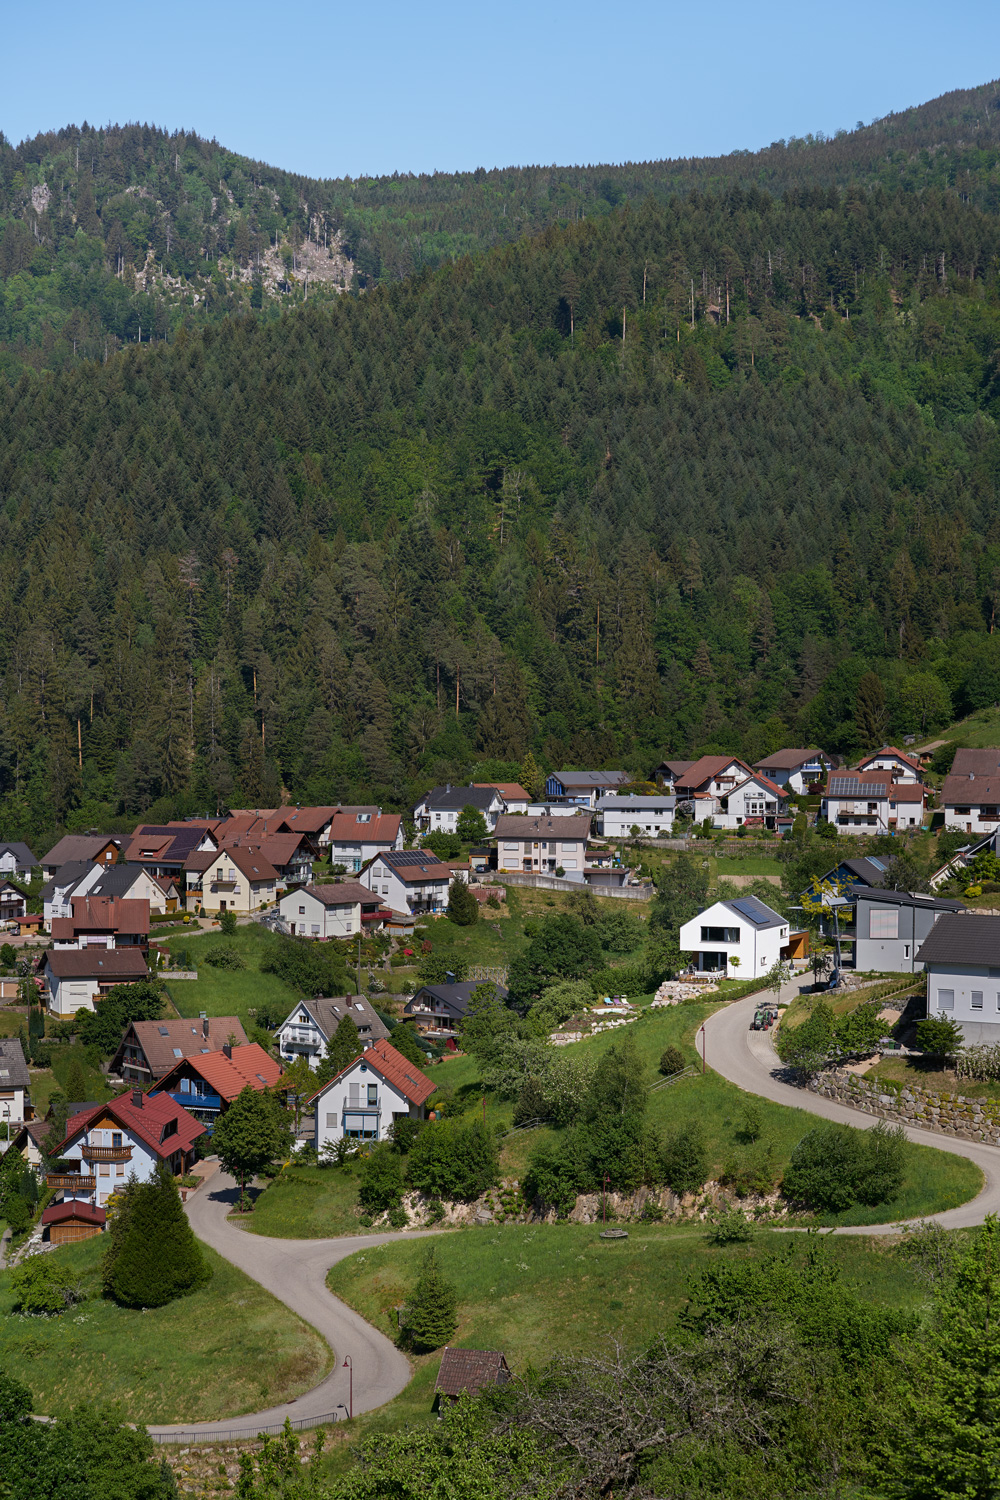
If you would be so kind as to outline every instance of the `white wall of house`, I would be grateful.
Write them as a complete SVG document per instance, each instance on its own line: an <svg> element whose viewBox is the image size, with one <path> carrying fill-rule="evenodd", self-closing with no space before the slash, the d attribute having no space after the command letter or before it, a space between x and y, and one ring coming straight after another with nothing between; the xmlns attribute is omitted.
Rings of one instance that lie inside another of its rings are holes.
<svg viewBox="0 0 1000 1500"><path fill-rule="evenodd" d="M414 807L414 817L426 831L453 833L457 832L457 824L462 811L461 807L440 807L432 800L425 800ZM483 815L488 831L495 829L497 817L505 811L505 804L500 792L495 792L487 808L476 807Z"/></svg>
<svg viewBox="0 0 1000 1500"><path fill-rule="evenodd" d="M852 797L829 797L821 800L821 812L828 821L837 825L839 833L862 835L886 832L888 827L888 797L877 794L872 796Z"/></svg>
<svg viewBox="0 0 1000 1500"><path fill-rule="evenodd" d="M196 898L206 912L229 910L242 914L248 914L259 909L265 903L275 901L277 881L273 878L251 881L224 850L220 850L217 857L204 873L202 887Z"/></svg>
<svg viewBox="0 0 1000 1500"><path fill-rule="evenodd" d="M697 968L723 972L730 978L750 979L765 974L780 960L782 947L788 942L789 928L787 924L766 928L749 920L729 903L717 902L680 927L679 946L681 951L697 957Z"/></svg>
<svg viewBox="0 0 1000 1500"><path fill-rule="evenodd" d="M23 1124L25 1116L25 1091L23 1087L15 1087L6 1083L2 1076L3 1059L0 1059L0 1122Z"/></svg>
<svg viewBox="0 0 1000 1500"><path fill-rule="evenodd" d="M755 778L745 781L727 796L720 799L719 807L713 816L713 826L720 828L738 828L752 819L773 819L785 811L786 799L778 799L773 792Z"/></svg>
<svg viewBox="0 0 1000 1500"><path fill-rule="evenodd" d="M450 877L421 876L415 867L408 867L405 873L409 878L395 868L375 860L359 877L360 882L380 898L381 903L395 911L411 913L442 910L447 906Z"/></svg>
<svg viewBox="0 0 1000 1500"><path fill-rule="evenodd" d="M361 929L361 901L343 903L333 906L327 905L307 889L302 888L286 893L278 903L278 908L289 929L297 935L323 939L355 936Z"/></svg>
<svg viewBox="0 0 1000 1500"><path fill-rule="evenodd" d="M877 754L870 758L865 758L861 765L865 772L879 770L884 770L890 772L896 782L904 784L915 784L923 782L923 774L902 760L891 754Z"/></svg>
<svg viewBox="0 0 1000 1500"><path fill-rule="evenodd" d="M329 856L331 864L342 864L348 873L359 874L363 865L380 853L394 849L401 850L403 846L403 832L401 823L399 833L393 842L365 840L362 836L348 840L332 840L329 845Z"/></svg>
<svg viewBox="0 0 1000 1500"><path fill-rule="evenodd" d="M159 1157L144 1143L129 1131L116 1123L110 1128L91 1128L65 1149L60 1159L79 1161L81 1176L92 1176L97 1180L95 1189L78 1191L64 1190L64 1199L80 1199L98 1207L103 1207L111 1193L122 1187L131 1173L140 1181L148 1181L154 1176ZM84 1157L85 1146L110 1147L116 1144L131 1148L131 1158L123 1162L88 1162Z"/></svg>
<svg viewBox="0 0 1000 1500"><path fill-rule="evenodd" d="M298 1057L305 1056L314 1071L325 1054L326 1039L305 1005L301 1005L276 1029L275 1036L281 1057L286 1061L295 1061Z"/></svg>
<svg viewBox="0 0 1000 1500"><path fill-rule="evenodd" d="M1000 1043L1000 967L932 961L927 963L927 1015L934 1017L942 1015L959 1023L968 1045Z"/></svg>
<svg viewBox="0 0 1000 1500"><path fill-rule="evenodd" d="M48 987L50 999L48 1008L51 1014L60 1017L71 1016L79 1010L94 1010L94 1001L100 990L100 981L96 978L59 978L53 974L50 968L46 965L44 972ZM129 977L123 977L122 982L129 982Z"/></svg>
<svg viewBox="0 0 1000 1500"><path fill-rule="evenodd" d="M561 867L565 873L565 878L582 880L585 862L586 837L572 837L572 832L568 830L567 837L498 838L497 869L501 872L553 873Z"/></svg>
<svg viewBox="0 0 1000 1500"><path fill-rule="evenodd" d="M346 1136L357 1139L382 1140L388 1138L395 1118L401 1116L421 1118L424 1110L414 1105L392 1084L387 1081L362 1056L347 1071L331 1082L314 1100L315 1118L315 1145L318 1153L330 1142Z"/></svg>
<svg viewBox="0 0 1000 1500"><path fill-rule="evenodd" d="M669 835L673 829L674 809L666 795L660 798L637 797L633 798L603 798L598 802L596 810L596 826L598 834L606 838L617 839L628 839L633 826L638 826L641 834L652 837Z"/></svg>
<svg viewBox="0 0 1000 1500"><path fill-rule="evenodd" d="M979 803L972 801L966 803L958 803L946 804L944 808L944 827L974 834L995 833L1000 825L1000 805L993 803ZM975 781L969 781L970 792L975 790Z"/></svg>

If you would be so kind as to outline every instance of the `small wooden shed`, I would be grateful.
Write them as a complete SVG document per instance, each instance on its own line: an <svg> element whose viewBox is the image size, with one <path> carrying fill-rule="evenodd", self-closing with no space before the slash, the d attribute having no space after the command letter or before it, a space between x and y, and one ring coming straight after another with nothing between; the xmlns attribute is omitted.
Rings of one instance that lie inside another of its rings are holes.
<svg viewBox="0 0 1000 1500"><path fill-rule="evenodd" d="M106 1224L106 1210L81 1200L72 1199L51 1205L42 1213L42 1223L46 1230L51 1243L58 1245L88 1239L103 1232Z"/></svg>
<svg viewBox="0 0 1000 1500"><path fill-rule="evenodd" d="M449 1346L444 1350L435 1387L435 1400L438 1405L455 1400L465 1392L475 1396L483 1386L509 1383L512 1377L504 1355L498 1351L453 1348Z"/></svg>

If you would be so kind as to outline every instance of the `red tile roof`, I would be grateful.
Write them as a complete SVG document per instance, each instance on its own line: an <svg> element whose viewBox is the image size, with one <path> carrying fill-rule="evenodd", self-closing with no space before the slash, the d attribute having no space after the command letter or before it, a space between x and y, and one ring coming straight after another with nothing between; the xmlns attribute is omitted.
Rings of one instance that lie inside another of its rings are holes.
<svg viewBox="0 0 1000 1500"><path fill-rule="evenodd" d="M233 864L251 883L263 881L275 881L278 873L274 866L260 851L241 845L231 845L219 850L215 858Z"/></svg>
<svg viewBox="0 0 1000 1500"><path fill-rule="evenodd" d="M731 765L739 767L749 775L753 774L750 767L735 756L713 756L705 755L690 765L683 775L677 778L680 783L687 787L697 788L716 777Z"/></svg>
<svg viewBox="0 0 1000 1500"><path fill-rule="evenodd" d="M364 1051L360 1058L356 1057L328 1083L323 1085L311 1095L307 1103L321 1095L338 1079L348 1072L359 1062L364 1062L374 1071L395 1087L414 1105L420 1106L434 1093L436 1086L430 1079L386 1041L382 1040L374 1043Z"/></svg>
<svg viewBox="0 0 1000 1500"><path fill-rule="evenodd" d="M394 846L399 834L401 823L401 815L387 814L372 816L368 822L358 822L358 815L354 813L345 813L337 812L331 820L330 833L330 843L347 842L353 843L357 842L385 844L390 847Z"/></svg>
<svg viewBox="0 0 1000 1500"><path fill-rule="evenodd" d="M92 1205L84 1200L71 1199L50 1205L41 1215L41 1222L46 1225L72 1220L80 1220L103 1226L106 1222L106 1209Z"/></svg>
<svg viewBox="0 0 1000 1500"><path fill-rule="evenodd" d="M185 1069L194 1070L227 1102L232 1102L247 1085L259 1091L272 1087L281 1079L283 1069L257 1042L234 1047L230 1058L223 1050L189 1057L176 1063L156 1084L157 1090L169 1090L173 1076Z"/></svg>
<svg viewBox="0 0 1000 1500"><path fill-rule="evenodd" d="M510 1379L510 1371L504 1356L500 1351L461 1349L446 1347L443 1354L435 1387L435 1392L454 1397L466 1392L475 1396L483 1385L507 1383Z"/></svg>
<svg viewBox="0 0 1000 1500"><path fill-rule="evenodd" d="M124 934L148 934L150 928L148 899L84 896L71 898L72 918L53 918L52 937L61 939L70 938L83 931L109 931Z"/></svg>
<svg viewBox="0 0 1000 1500"><path fill-rule="evenodd" d="M477 789L486 789L495 788L508 801L531 801L530 793L518 783L492 782L490 783L472 783Z"/></svg>
<svg viewBox="0 0 1000 1500"><path fill-rule="evenodd" d="M74 1116L67 1123L67 1134L53 1154L58 1155L96 1120L107 1114L166 1160L178 1150L187 1151L205 1131L205 1127L165 1093L141 1096L142 1105L133 1104L133 1091L129 1090L107 1103L97 1104ZM176 1120L177 1130L164 1138L163 1127Z"/></svg>
<svg viewBox="0 0 1000 1500"><path fill-rule="evenodd" d="M859 769L868 766L871 761L883 756L893 756L918 772L922 772L924 768L918 758L904 752L893 746L884 746L879 750L872 752L859 760L858 765Z"/></svg>

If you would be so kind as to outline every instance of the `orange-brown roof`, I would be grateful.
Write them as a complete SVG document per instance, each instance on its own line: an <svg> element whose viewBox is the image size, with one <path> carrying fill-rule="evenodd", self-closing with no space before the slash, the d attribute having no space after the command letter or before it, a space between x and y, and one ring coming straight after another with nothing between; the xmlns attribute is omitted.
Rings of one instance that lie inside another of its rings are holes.
<svg viewBox="0 0 1000 1500"><path fill-rule="evenodd" d="M337 812L331 821L330 832L330 842L348 842L383 843L392 846L398 836L401 824L401 814L385 814L373 816L368 822L358 822L358 814Z"/></svg>
<svg viewBox="0 0 1000 1500"><path fill-rule="evenodd" d="M168 1092L174 1075L186 1069L196 1071L226 1102L231 1102L247 1085L260 1091L274 1086L282 1076L283 1069L258 1043L248 1043L233 1047L231 1057L223 1050L182 1059L163 1075L156 1085L157 1092Z"/></svg>
<svg viewBox="0 0 1000 1500"><path fill-rule="evenodd" d="M495 788L507 801L531 801L530 793L518 783L492 782L490 783L472 783L476 788L481 789Z"/></svg>
<svg viewBox="0 0 1000 1500"><path fill-rule="evenodd" d="M187 1151L198 1137L205 1133L205 1127L166 1093L151 1095L140 1094L141 1104L133 1103L133 1091L129 1090L105 1104L98 1103L72 1117L67 1123L67 1134L55 1151L60 1151L104 1114L108 1114L155 1151L160 1157L167 1159L180 1149ZM177 1130L164 1137L164 1126L176 1120Z"/></svg>
<svg viewBox="0 0 1000 1500"><path fill-rule="evenodd" d="M355 1057L332 1080L318 1088L306 1103L310 1102L328 1089L331 1083L362 1061L395 1087L414 1105L422 1105L433 1093L436 1087L426 1075L385 1040L375 1041L359 1058Z"/></svg>
<svg viewBox="0 0 1000 1500"><path fill-rule="evenodd" d="M706 755L693 762L678 780L683 786L697 788L716 777L729 766L733 764L741 768L749 775L753 774L751 767L735 756Z"/></svg>
<svg viewBox="0 0 1000 1500"><path fill-rule="evenodd" d="M222 859L233 864L251 882L276 879L278 872L261 851L235 844L218 850L213 861Z"/></svg>
<svg viewBox="0 0 1000 1500"><path fill-rule="evenodd" d="M147 934L150 929L150 905L147 899L84 896L71 898L72 918L52 919L52 935L54 939L68 939L83 931L109 931L124 934Z"/></svg>
<svg viewBox="0 0 1000 1500"><path fill-rule="evenodd" d="M319 833L339 810L336 806L293 807L287 806L279 809L267 819L275 829L285 828L290 832Z"/></svg>
<svg viewBox="0 0 1000 1500"><path fill-rule="evenodd" d="M924 768L918 758L900 750L896 747L887 745L876 751L870 753L859 760L858 769L866 768L874 759L885 756L893 756L909 766L916 772L922 772Z"/></svg>

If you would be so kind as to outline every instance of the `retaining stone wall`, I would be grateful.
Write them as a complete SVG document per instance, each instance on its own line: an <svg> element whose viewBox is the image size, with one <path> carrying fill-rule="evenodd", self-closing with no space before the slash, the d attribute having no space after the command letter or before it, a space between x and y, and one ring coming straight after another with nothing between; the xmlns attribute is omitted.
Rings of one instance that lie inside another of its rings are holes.
<svg viewBox="0 0 1000 1500"><path fill-rule="evenodd" d="M864 1113L896 1123L907 1124L958 1138L1000 1146L1000 1102L973 1100L961 1095L939 1092L914 1086L905 1087L898 1093L877 1081L868 1082L864 1077L836 1069L810 1080L808 1087L815 1093Z"/></svg>

